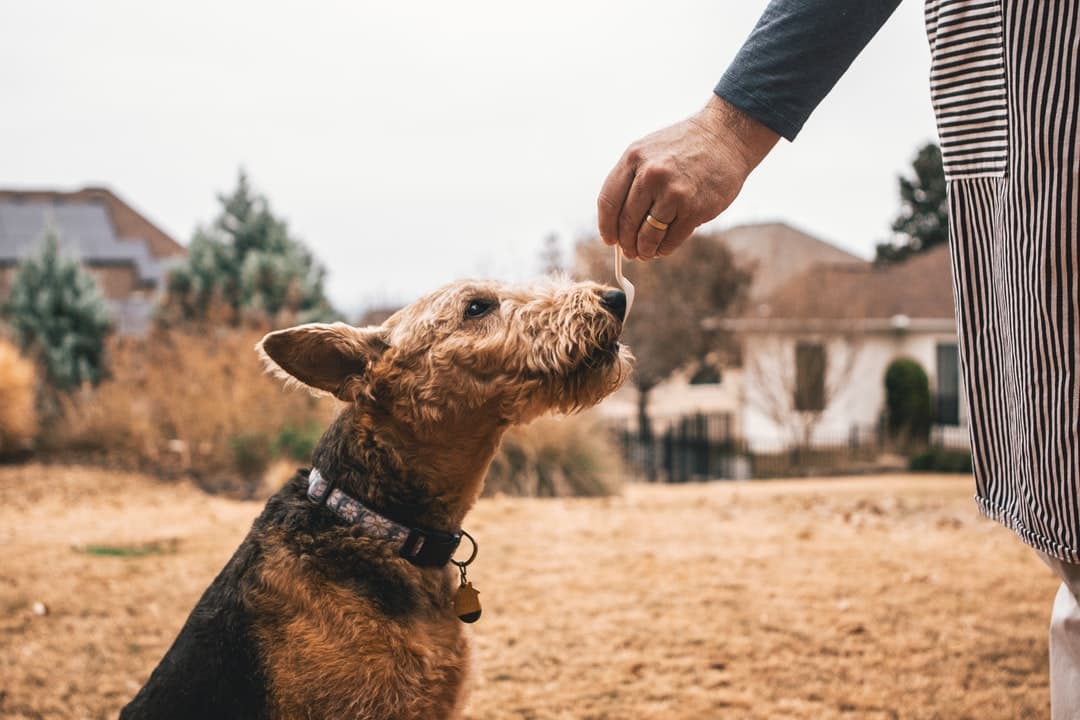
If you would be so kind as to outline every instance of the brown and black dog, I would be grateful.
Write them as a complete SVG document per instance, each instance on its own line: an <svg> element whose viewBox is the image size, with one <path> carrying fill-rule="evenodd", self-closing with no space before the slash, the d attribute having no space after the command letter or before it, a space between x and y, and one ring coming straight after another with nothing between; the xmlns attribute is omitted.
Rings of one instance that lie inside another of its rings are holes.
<svg viewBox="0 0 1080 720"><path fill-rule="evenodd" d="M201 598L174 643L139 693L121 713L121 719L237 720L241 718L294 719L440 720L461 714L468 661L466 639L453 605L459 575L448 562L460 538L462 520L480 493L485 473L505 429L551 410L569 412L595 404L619 386L629 372L630 354L618 343L626 302L622 292L591 283L548 282L520 289L489 282L463 282L441 289L395 314L383 326L359 329L344 324L300 326L266 335L257 348L275 373L347 403L314 450L312 471L301 471L269 500L245 540Z"/></svg>

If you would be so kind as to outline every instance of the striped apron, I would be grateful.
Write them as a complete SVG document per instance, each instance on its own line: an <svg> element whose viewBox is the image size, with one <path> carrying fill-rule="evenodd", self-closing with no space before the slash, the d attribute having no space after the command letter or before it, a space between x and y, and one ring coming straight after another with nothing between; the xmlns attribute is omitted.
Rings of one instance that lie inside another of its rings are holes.
<svg viewBox="0 0 1080 720"><path fill-rule="evenodd" d="M1028 544L1062 560L1080 563L1080 254L1080 0L928 0L926 9L928 34L932 51L931 86L949 191L950 237L961 363L966 388L978 504L984 514L1012 528Z"/></svg>

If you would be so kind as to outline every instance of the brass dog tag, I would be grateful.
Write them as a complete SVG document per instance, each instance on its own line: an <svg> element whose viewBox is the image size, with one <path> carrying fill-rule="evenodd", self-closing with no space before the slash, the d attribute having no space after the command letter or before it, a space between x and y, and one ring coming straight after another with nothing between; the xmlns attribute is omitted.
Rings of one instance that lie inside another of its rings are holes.
<svg viewBox="0 0 1080 720"><path fill-rule="evenodd" d="M460 620L466 623L472 623L477 621L480 617L482 611L478 596L478 591L472 586L471 582L464 582L457 590L454 601L455 611Z"/></svg>
<svg viewBox="0 0 1080 720"><path fill-rule="evenodd" d="M455 612L461 621L468 623L476 622L481 617L481 607L478 596L478 592L467 579L467 567L476 557L478 550L476 542L468 532L462 530L462 536L468 539L472 545L472 551L468 559L464 561L457 561L451 558L450 562L457 566L460 574L460 584L454 598Z"/></svg>

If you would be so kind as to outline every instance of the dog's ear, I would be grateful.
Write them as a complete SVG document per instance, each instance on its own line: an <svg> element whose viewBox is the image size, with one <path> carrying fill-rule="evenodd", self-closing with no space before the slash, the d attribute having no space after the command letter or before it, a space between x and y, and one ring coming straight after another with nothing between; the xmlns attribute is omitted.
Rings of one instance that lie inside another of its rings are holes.
<svg viewBox="0 0 1080 720"><path fill-rule="evenodd" d="M355 328L344 323L311 323L267 334L255 347L272 373L290 380L294 380L316 390L330 393L345 401L354 401L361 383L370 366L387 349L386 332L382 327Z"/></svg>

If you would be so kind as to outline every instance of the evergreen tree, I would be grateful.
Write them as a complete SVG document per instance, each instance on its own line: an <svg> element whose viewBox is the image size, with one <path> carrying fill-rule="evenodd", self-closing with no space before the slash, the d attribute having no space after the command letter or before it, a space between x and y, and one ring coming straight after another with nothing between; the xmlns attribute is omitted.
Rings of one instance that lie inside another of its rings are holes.
<svg viewBox="0 0 1080 720"><path fill-rule="evenodd" d="M916 253L922 252L947 242L948 232L948 208L946 184L940 149L936 143L928 143L920 149L912 164L914 177L899 177L899 184L901 203L901 211L892 224L892 230L898 235L894 241L877 245L876 261L880 263L898 262Z"/></svg>
<svg viewBox="0 0 1080 720"><path fill-rule="evenodd" d="M224 322L236 324L246 319L262 323L284 324L336 319L337 315L324 294L325 271L302 242L290 235L286 223L274 215L265 196L254 192L241 169L235 190L230 194L217 196L222 208L210 227L199 227L194 234L186 260L168 275L166 292L159 316L164 322Z"/></svg>
<svg viewBox="0 0 1080 720"><path fill-rule="evenodd" d="M12 328L17 342L27 354L39 360L52 387L66 392L85 383L97 384L105 373L105 341L112 325L108 308L92 277L84 271L75 259L64 257L60 251L58 231L50 225L46 228L38 253L21 264L13 279L11 290L6 301L0 311Z"/></svg>

